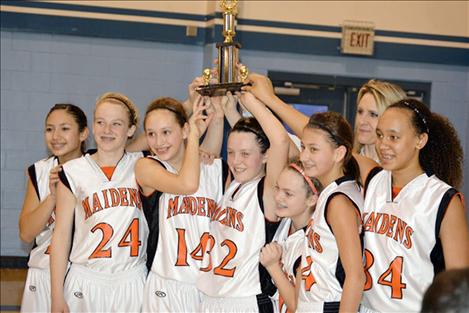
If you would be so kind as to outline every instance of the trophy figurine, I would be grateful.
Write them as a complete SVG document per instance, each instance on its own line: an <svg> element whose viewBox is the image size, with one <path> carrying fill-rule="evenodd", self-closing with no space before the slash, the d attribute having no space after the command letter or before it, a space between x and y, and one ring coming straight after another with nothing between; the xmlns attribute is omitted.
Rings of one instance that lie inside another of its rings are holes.
<svg viewBox="0 0 469 313"><path fill-rule="evenodd" d="M217 68L218 84L210 84L211 74L210 68L203 71L204 85L197 87L195 91L204 96L217 96L224 95L229 91L233 93L241 90L242 87L248 85L245 81L248 75L248 70L245 66L241 66L238 71L237 65L238 63L238 52L241 46L238 42L233 41L235 34L235 20L237 13L237 0L228 1L226 0L221 0L221 7L223 11L223 30L224 42L215 44L218 50L218 64Z"/></svg>

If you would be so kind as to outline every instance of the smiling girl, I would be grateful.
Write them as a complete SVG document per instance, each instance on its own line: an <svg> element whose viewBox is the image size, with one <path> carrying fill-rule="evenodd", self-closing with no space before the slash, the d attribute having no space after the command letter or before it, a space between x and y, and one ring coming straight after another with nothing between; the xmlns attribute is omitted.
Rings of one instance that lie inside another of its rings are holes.
<svg viewBox="0 0 469 313"><path fill-rule="evenodd" d="M249 78L253 86L248 88L267 104L302 139L302 148L300 159L306 175L317 178L324 188L320 195L306 231L306 238L303 253L301 268L297 276L299 295L297 312L326 311L357 312L361 298L364 275L362 265L362 247L360 238L361 226L360 214L363 207L363 199L358 182L360 178L360 172L356 159L352 156L353 132L349 123L338 112L327 112L314 114L310 119L275 96L271 82L267 77L252 73Z"/></svg>
<svg viewBox="0 0 469 313"><path fill-rule="evenodd" d="M192 109L192 117L188 119L181 103L171 98L159 98L150 103L145 116L144 127L148 145L153 155L138 161L136 167L136 177L142 192L142 200L150 222L150 232L148 253L151 269L145 287L143 312L193 312L200 304L200 293L195 286L205 245L208 239L210 214L219 204L223 191L223 184L227 171L219 158L210 165L202 164L199 159L199 139L210 123L205 139L211 141L213 145L204 147L209 153L218 155L220 151L223 131L223 115L220 107L213 111L200 96ZM204 110L211 113L207 117L203 115Z"/></svg>
<svg viewBox="0 0 469 313"><path fill-rule="evenodd" d="M295 290L297 284L296 279L297 273L300 269L302 252L304 247L305 235L309 219L315 208L321 187L317 179L307 176L304 171L300 162L296 161L285 167L278 178L275 190L276 212L277 216L283 218L276 232L272 242L268 244L261 250L260 259L261 264L267 269L278 289L278 293L273 297L276 307L275 311L283 313L296 311L297 301L298 296Z"/></svg>
<svg viewBox="0 0 469 313"><path fill-rule="evenodd" d="M61 165L70 160L80 157L84 151L84 143L88 135L87 119L83 111L78 107L72 104L57 104L49 110L46 119L44 137L46 145L52 156L36 162L28 168L28 182L22 211L19 220L20 237L24 242L31 243L34 239L34 247L30 254L28 264L29 268L22 300L21 312L43 312L50 311L50 279L49 266L50 244L55 223L56 190L58 181L58 173L61 169Z"/></svg>
<svg viewBox="0 0 469 313"><path fill-rule="evenodd" d="M423 294L437 273L445 269L461 268L469 266L469 233L463 198L452 186L461 186L463 152L456 131L446 118L431 112L423 103L413 99L405 99L388 107L379 120L377 127L377 150L383 169L377 168L370 173L365 186L365 201L363 219L365 235L366 281L362 312L383 311L415 312L420 311Z"/></svg>
<svg viewBox="0 0 469 313"><path fill-rule="evenodd" d="M210 240L205 253L197 286L204 294L199 311L208 312L272 312L273 306L269 297L275 292L267 272L259 263L259 253L263 245L271 240L278 225L275 210L274 189L277 178L287 161L289 138L284 128L268 109L250 93L244 93L241 97L242 102L255 118L244 118L238 121L231 130L228 139L228 164L234 178L224 194L221 206L211 217Z"/></svg>
<svg viewBox="0 0 469 313"><path fill-rule="evenodd" d="M57 206L56 211L57 221L52 240L51 267L52 312L111 312L120 311L133 312L141 310L144 283L146 276L146 241L148 234L148 227L143 212L134 173L134 166L137 160L142 157L143 153L129 153L125 151L127 140L135 133L137 122L137 112L133 103L124 95L117 93L106 93L97 99L94 115L93 132L97 147L97 151L66 163L59 174L60 180L57 189ZM68 259L72 263L66 276Z"/></svg>

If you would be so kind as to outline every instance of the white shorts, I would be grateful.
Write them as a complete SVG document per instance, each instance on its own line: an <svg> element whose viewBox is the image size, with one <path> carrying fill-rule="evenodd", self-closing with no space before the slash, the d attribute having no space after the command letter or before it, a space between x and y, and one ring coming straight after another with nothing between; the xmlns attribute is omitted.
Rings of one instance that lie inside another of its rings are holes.
<svg viewBox="0 0 469 313"><path fill-rule="evenodd" d="M359 312L362 313L378 313L378 311L375 311L367 307L366 307L362 304L361 303Z"/></svg>
<svg viewBox="0 0 469 313"><path fill-rule="evenodd" d="M216 313L258 313L259 309L257 300L256 296L240 297L227 298L225 297L211 297L203 294L202 298L202 302L199 311L207 313L211 312Z"/></svg>
<svg viewBox="0 0 469 313"><path fill-rule="evenodd" d="M317 312L339 312L339 310L340 302L306 302L298 301L297 308L297 313L302 313L302 312L306 313Z"/></svg>
<svg viewBox="0 0 469 313"><path fill-rule="evenodd" d="M201 302L201 294L196 287L195 284L191 284L169 279L163 278L154 272L150 271L145 285L142 312L197 312Z"/></svg>
<svg viewBox="0 0 469 313"><path fill-rule="evenodd" d="M108 274L94 271L80 265L72 264L66 278L64 289L65 300L68 305L70 312L140 312L142 307L143 293L147 271L145 263L124 272Z"/></svg>
<svg viewBox="0 0 469 313"><path fill-rule="evenodd" d="M30 268L28 270L21 306L21 312L51 312L51 304L50 273L48 269Z"/></svg>

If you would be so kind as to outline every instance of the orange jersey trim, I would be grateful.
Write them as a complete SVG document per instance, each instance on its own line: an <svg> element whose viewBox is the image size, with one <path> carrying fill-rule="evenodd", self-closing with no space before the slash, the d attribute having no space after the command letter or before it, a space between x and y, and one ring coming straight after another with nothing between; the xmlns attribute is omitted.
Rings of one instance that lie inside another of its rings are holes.
<svg viewBox="0 0 469 313"><path fill-rule="evenodd" d="M397 196L400 192L402 188L400 187L393 186L392 189L392 199L396 198Z"/></svg>
<svg viewBox="0 0 469 313"><path fill-rule="evenodd" d="M108 180L112 180L111 179L116 167L114 166L104 166L102 167L101 168L101 169L108 179Z"/></svg>

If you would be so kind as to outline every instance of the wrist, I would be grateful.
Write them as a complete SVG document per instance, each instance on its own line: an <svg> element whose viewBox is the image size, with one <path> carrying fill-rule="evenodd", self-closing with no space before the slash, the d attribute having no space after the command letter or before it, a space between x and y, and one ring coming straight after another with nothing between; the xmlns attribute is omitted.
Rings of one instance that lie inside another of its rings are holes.
<svg viewBox="0 0 469 313"><path fill-rule="evenodd" d="M280 100L277 95L276 96L274 92L273 94L266 95L265 99L262 99L266 106L270 106L273 103L275 103L279 101Z"/></svg>
<svg viewBox="0 0 469 313"><path fill-rule="evenodd" d="M55 191L53 194L52 192L48 194L47 199L49 201L53 202L55 205L56 200L56 196Z"/></svg>
<svg viewBox="0 0 469 313"><path fill-rule="evenodd" d="M272 272L276 272L280 271L281 272L282 270L280 266L280 263L279 262L275 262L267 266L266 267L267 270L272 273Z"/></svg>
<svg viewBox="0 0 469 313"><path fill-rule="evenodd" d="M191 127L188 137L188 141L192 140L196 142L200 139L201 135L198 130Z"/></svg>

